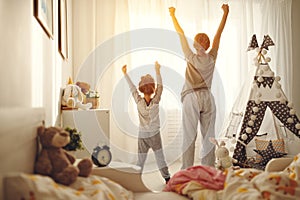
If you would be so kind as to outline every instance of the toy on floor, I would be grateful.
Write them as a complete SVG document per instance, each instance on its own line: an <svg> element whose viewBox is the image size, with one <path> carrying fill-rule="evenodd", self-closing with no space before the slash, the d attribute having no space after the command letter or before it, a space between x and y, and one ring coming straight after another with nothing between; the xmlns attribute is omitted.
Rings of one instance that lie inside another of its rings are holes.
<svg viewBox="0 0 300 200"><path fill-rule="evenodd" d="M224 170L232 166L233 163L237 162L237 160L232 158L233 157L229 156L229 151L226 147L225 145L226 145L224 141L221 141L219 145L218 141L214 138L209 138L211 142L217 146L217 148L215 152L216 160L217 158L216 164L216 168L222 170Z"/></svg>
<svg viewBox="0 0 300 200"><path fill-rule="evenodd" d="M77 176L87 177L90 175L92 168L92 161L87 158L83 159L79 162L77 166L73 165L76 159L73 156L63 149L70 141L69 133L63 129L58 127L52 127L46 128L43 126L38 127L38 134L42 149L37 158L35 165L35 173L48 176L58 183L66 185L69 185L76 181Z"/></svg>

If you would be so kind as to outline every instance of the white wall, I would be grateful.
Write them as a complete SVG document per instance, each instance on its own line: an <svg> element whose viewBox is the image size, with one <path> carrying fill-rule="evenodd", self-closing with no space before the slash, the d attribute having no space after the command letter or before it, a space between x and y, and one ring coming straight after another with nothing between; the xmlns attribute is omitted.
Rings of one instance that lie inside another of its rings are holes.
<svg viewBox="0 0 300 200"><path fill-rule="evenodd" d="M54 1L54 34L53 39L49 39L34 16L33 7L34 0L0 0L0 25L1 29L0 34L0 57L1 63L0 88L1 94L0 103L0 107L10 107L14 106L25 107L46 107L46 125L53 125L57 114L57 106L60 87L65 84L68 76L72 74L72 50L69 54L71 58L67 61L63 61L61 56L58 51L58 42L57 1ZM72 17L72 1L69 1L69 17ZM71 23L69 23L69 35L72 36L71 32L72 28Z"/></svg>

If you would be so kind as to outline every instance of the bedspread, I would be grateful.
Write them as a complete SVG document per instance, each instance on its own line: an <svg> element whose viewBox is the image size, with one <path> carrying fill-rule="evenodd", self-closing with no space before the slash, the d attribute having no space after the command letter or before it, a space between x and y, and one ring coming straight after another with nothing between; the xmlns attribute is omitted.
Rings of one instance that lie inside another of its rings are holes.
<svg viewBox="0 0 300 200"><path fill-rule="evenodd" d="M133 193L125 189L120 185L106 178L92 175L87 178L78 177L75 183L74 183L69 186L65 186L57 183L53 181L50 177L33 174L17 173L18 174L9 175L4 178L4 183L5 199L22 199L26 200L33 199L41 199L46 200L50 199L79 200L133 200Z"/></svg>
<svg viewBox="0 0 300 200"><path fill-rule="evenodd" d="M204 199L213 200L219 199L228 200L241 200L239 199L248 200L294 200L300 200L300 153L294 157L293 162L280 172L271 172L250 168L245 168L239 169L229 168L226 172L226 174L212 167L206 166L195 166L178 172L174 175L166 186L164 191L172 191L195 200L206 200Z"/></svg>
<svg viewBox="0 0 300 200"><path fill-rule="evenodd" d="M283 171L279 172L268 172L248 168L250 169L229 170L225 183L225 186L223 192L223 200L237 200L241 199L245 200L249 199L250 200L256 199L258 200L262 199L273 200L293 200L300 199L300 181L290 178L289 174Z"/></svg>

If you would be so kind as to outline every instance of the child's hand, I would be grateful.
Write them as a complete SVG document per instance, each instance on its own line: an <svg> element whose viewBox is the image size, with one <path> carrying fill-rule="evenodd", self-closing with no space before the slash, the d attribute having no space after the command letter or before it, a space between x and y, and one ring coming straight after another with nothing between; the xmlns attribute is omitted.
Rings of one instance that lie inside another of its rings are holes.
<svg viewBox="0 0 300 200"><path fill-rule="evenodd" d="M223 3L222 8L224 12L225 13L229 13L229 8L228 4L224 4Z"/></svg>
<svg viewBox="0 0 300 200"><path fill-rule="evenodd" d="M155 67L156 73L160 73L160 67L161 67L159 63L156 61L155 63Z"/></svg>
<svg viewBox="0 0 300 200"><path fill-rule="evenodd" d="M126 74L127 72L127 65L124 65L122 68L123 73Z"/></svg>
<svg viewBox="0 0 300 200"><path fill-rule="evenodd" d="M173 7L169 7L169 12L171 16L175 15L175 8Z"/></svg>

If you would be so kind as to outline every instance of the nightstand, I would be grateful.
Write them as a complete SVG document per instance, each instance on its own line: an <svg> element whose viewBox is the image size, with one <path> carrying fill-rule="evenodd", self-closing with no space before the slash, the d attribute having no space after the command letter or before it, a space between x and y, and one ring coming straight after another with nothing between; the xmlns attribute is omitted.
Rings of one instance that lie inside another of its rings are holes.
<svg viewBox="0 0 300 200"><path fill-rule="evenodd" d="M86 157L90 158L94 148L98 145L109 145L110 130L109 127L110 122L109 117L110 119L110 114L109 110L105 109L92 109L88 110L62 110L62 127L66 127L75 128L82 133L82 139L84 146L85 150L79 151L75 153L76 158L82 158Z"/></svg>

